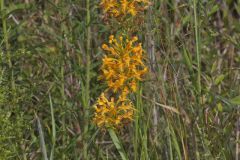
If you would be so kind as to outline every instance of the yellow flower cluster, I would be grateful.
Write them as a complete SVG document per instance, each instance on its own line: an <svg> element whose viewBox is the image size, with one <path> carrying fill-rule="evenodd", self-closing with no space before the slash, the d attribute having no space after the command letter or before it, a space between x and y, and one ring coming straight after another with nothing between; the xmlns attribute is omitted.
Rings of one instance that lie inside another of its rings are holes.
<svg viewBox="0 0 240 160"><path fill-rule="evenodd" d="M113 90L113 92L121 91L123 90L127 91L130 90L134 92L136 92L137 86L137 82L138 80L142 81L142 77L147 71L147 67L144 65L143 60L143 51L141 43L137 43L135 42L139 39L137 37L133 37L131 40L125 39L121 36L119 38L115 38L112 34L109 38L109 45L103 44L102 48L106 51L107 51L107 55L103 58L103 64L101 67L102 74L99 78L107 82L108 87Z"/></svg>
<svg viewBox="0 0 240 160"><path fill-rule="evenodd" d="M150 3L149 0L101 0L100 6L102 7L105 14L114 17L125 16L129 14L132 16L134 16L139 12L144 10L148 7Z"/></svg>
<svg viewBox="0 0 240 160"><path fill-rule="evenodd" d="M132 105L132 102L128 99L122 99L120 98L115 101L116 100L112 97L111 96L110 100L106 97L104 93L102 93L100 97L99 97L95 106L94 105L95 111L93 122L99 127L102 128L109 127L117 129L115 128L120 128L125 124L132 120L134 109Z"/></svg>
<svg viewBox="0 0 240 160"><path fill-rule="evenodd" d="M142 48L142 44L137 42L139 38L135 37L131 38L130 40L121 36L115 38L112 34L109 38L109 44L103 44L102 47L106 53L102 60L101 73L99 79L105 81L108 87L100 96L94 106L95 111L93 121L98 127L103 129L107 128L111 128L115 129L123 127L126 124L133 120L133 116L135 110L131 101L127 96L131 93L136 92L137 88L138 81L142 81L143 75L148 71L147 66L143 63L144 57L144 52ZM132 17L145 10L150 4L150 0L101 0L100 5L103 9L104 14L109 17L114 17L118 20L123 21L128 19L119 19L120 17L124 17L128 15Z"/></svg>
<svg viewBox="0 0 240 160"><path fill-rule="evenodd" d="M137 81L141 81L143 76L148 70L146 66L143 62L143 54L144 52L142 48L141 43L137 43L138 38L134 36L131 40L125 39L121 36L116 39L112 34L109 38L109 45L103 44L102 48L108 53L102 58L103 63L100 69L102 73L99 78L107 83L108 89L99 97L95 106L95 112L93 121L98 127L103 128L109 127L114 128L121 128L123 125L132 120L134 109L131 101L126 97L132 92L136 92L137 88ZM114 96L109 97L105 96L109 93Z"/></svg>

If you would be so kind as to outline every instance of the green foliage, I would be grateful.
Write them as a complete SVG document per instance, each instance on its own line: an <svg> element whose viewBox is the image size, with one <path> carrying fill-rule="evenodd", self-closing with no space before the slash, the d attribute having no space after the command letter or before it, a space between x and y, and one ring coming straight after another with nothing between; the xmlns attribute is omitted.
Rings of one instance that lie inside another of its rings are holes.
<svg viewBox="0 0 240 160"><path fill-rule="evenodd" d="M105 86L97 79L101 58L103 54L101 47L102 43L106 42L110 34L118 34L127 25L136 25L134 29L143 43L143 47L148 55L149 73L136 96L131 97L138 111L131 125L116 133L123 146L129 159L164 159L168 160L185 159L207 160L212 159L236 159L237 144L237 125L239 116L240 74L240 21L240 3L234 0L222 1L211 0L207 1L185 1L151 0L153 5L146 11L139 21L143 27L138 27L130 18L126 24L111 24L102 15L98 0L50 0L46 1L24 0L1 0L0 25L0 146L0 159L43 159L43 153L40 142L44 142L47 158L64 160L73 159L120 159L118 152L111 141L111 137L103 131L99 131L91 122L93 113L92 105ZM124 31L126 35L128 31Z"/></svg>
<svg viewBox="0 0 240 160"><path fill-rule="evenodd" d="M24 132L28 131L27 130L27 123L24 121L23 114L19 113L13 113L5 109L1 109L0 114L0 125L1 123L0 130L0 134L1 132L0 139L0 160L21 159L22 156L23 158L22 147L26 147L21 144L25 143L23 142Z"/></svg>
<svg viewBox="0 0 240 160"><path fill-rule="evenodd" d="M8 89L4 84L5 78L4 73L2 68L1 67L0 83L0 130L0 159L2 160L19 159L23 159L20 157L24 157L24 148L27 146L24 146L24 140L25 132L27 132L29 128L28 126L29 126L25 120L23 112L18 109L17 107L13 107L10 109L6 107L8 102Z"/></svg>

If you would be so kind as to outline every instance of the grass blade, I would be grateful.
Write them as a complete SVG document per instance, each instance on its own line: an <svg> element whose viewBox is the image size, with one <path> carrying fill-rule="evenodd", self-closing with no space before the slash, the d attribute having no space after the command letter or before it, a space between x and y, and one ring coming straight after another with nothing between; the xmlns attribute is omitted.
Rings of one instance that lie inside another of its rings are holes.
<svg viewBox="0 0 240 160"><path fill-rule="evenodd" d="M128 160L127 156L122 145L113 129L108 129L108 131L114 144L116 147L122 159L123 160Z"/></svg>
<svg viewBox="0 0 240 160"><path fill-rule="evenodd" d="M199 30L198 17L197 6L197 2L200 2L196 0L193 1L194 9L194 20L195 36L196 49L197 59L197 87L198 95L202 94L201 93L201 62L200 47L200 39Z"/></svg>
<svg viewBox="0 0 240 160"><path fill-rule="evenodd" d="M54 156L54 152L56 139L56 129L55 122L54 113L52 101L51 95L49 93L49 98L50 104L51 114L52 128L52 147L50 156L50 160L53 160Z"/></svg>
<svg viewBox="0 0 240 160"><path fill-rule="evenodd" d="M35 112L35 116L37 120L37 122L38 130L40 138L40 143L43 156L43 158L44 160L48 160L47 153L46 145L45 144L44 135L41 124L40 120L36 113Z"/></svg>

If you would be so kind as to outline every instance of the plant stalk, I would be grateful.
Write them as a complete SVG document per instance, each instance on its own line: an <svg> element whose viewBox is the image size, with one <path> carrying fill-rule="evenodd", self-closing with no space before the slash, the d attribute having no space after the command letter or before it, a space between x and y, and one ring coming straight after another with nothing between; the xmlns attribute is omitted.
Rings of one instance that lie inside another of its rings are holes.
<svg viewBox="0 0 240 160"><path fill-rule="evenodd" d="M199 97L201 94L201 59L200 46L200 42L199 27L198 20L197 5L197 0L192 1L194 2L194 15L195 35L196 48L197 62L197 93Z"/></svg>
<svg viewBox="0 0 240 160"><path fill-rule="evenodd" d="M89 159L88 154L88 149L87 147L88 139L87 135L88 137L89 118L89 114L90 98L90 64L91 66L90 58L91 36L90 19L91 21L90 4L90 0L86 0L86 6L87 14L86 21L87 27L87 31L86 54L86 76L85 93L85 97L84 114L84 141L83 156L85 160Z"/></svg>

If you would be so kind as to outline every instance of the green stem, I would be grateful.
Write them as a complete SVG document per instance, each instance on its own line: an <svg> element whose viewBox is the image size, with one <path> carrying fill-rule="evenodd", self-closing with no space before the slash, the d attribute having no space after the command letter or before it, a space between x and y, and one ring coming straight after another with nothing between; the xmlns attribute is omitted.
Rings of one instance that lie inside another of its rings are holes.
<svg viewBox="0 0 240 160"><path fill-rule="evenodd" d="M126 153L122 145L113 129L109 128L108 131L112 140L120 155L122 159L123 160L128 160L127 154Z"/></svg>
<svg viewBox="0 0 240 160"><path fill-rule="evenodd" d="M134 158L135 160L139 159L140 156L138 152L139 151L140 135L138 135L142 132L141 131L139 124L139 115L141 115L140 100L141 96L140 98L141 94L140 91L139 82L138 85L136 97L136 108L137 112L135 114L134 125L135 123L134 128L135 126L134 131Z"/></svg>
<svg viewBox="0 0 240 160"><path fill-rule="evenodd" d="M197 6L197 2L196 2L197 0L192 1L194 2L194 15L195 35L196 48L197 60L197 90L199 97L201 94L201 62L200 47L200 43L199 38L200 40L199 29L198 21Z"/></svg>
<svg viewBox="0 0 240 160"><path fill-rule="evenodd" d="M66 42L66 38L65 35L66 31L65 28L64 23L61 23L61 40L62 38L60 49L61 47L61 56L59 57L60 73L61 84L60 88L61 100L61 105L64 110L66 110L67 106L66 105L65 85L65 52L64 48L66 47L65 40ZM62 120L61 118L62 123L63 133L63 137L62 139L63 145L68 144L67 128L66 123L66 113L65 111L63 115L62 116ZM63 153L61 159L66 159L67 156L64 154ZM64 14L62 12L61 17L63 20ZM47 14L45 10L44 13L45 14ZM63 2L61 5L64 4Z"/></svg>
<svg viewBox="0 0 240 160"><path fill-rule="evenodd" d="M65 93L64 77L64 57L62 54L62 59L60 60L61 68L60 70L61 74L61 98L62 96L61 104L63 108L66 108L65 101L66 100ZM62 120L63 132L64 132L63 139L63 143L66 144L67 144L67 140L66 131L67 133L66 124L66 114L63 114ZM62 154L62 158L64 159L66 158L65 154Z"/></svg>
<svg viewBox="0 0 240 160"><path fill-rule="evenodd" d="M90 0L86 0L86 7L87 13L86 22L88 27L87 28L87 33L86 56L86 78L85 93L85 97L84 114L84 122L85 120L84 127L84 146L83 151L84 159L89 159L88 156L87 144L88 140L87 136L89 124L88 118L89 120L89 108L90 102L89 104L90 96L90 67L91 63L90 60L90 56L91 38L91 33L90 22L91 18L90 9Z"/></svg>
<svg viewBox="0 0 240 160"><path fill-rule="evenodd" d="M193 0L194 14L194 20L195 36L196 47L197 63L197 81L196 85L197 89L197 101L198 107L197 109L199 117L200 115L200 119L202 122L202 115L200 111L201 111L200 103L201 95L201 62L200 47L200 43L199 38L200 40L199 29L198 19L197 6L197 0ZM198 145L196 142L195 147L196 151L196 159L199 160L200 158L198 149ZM195 138L196 140L196 137Z"/></svg>

